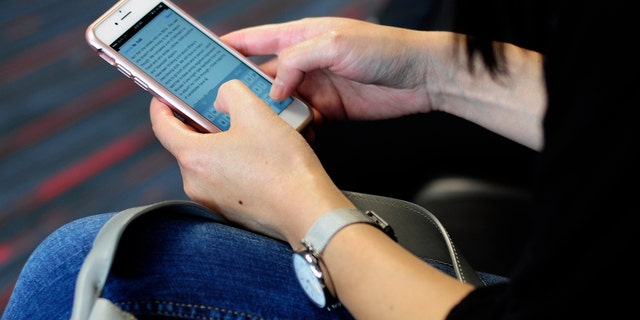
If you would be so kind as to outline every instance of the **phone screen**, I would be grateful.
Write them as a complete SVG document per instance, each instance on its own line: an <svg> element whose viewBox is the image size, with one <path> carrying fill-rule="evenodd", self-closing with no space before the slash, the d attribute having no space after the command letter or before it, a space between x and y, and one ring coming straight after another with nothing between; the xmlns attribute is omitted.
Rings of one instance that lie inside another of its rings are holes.
<svg viewBox="0 0 640 320"><path fill-rule="evenodd" d="M271 82L248 66L223 47L218 44L166 5L160 3L114 42L110 46L117 51L191 107L222 130L227 130L230 125L229 115L217 111L213 106L220 85L231 79L239 79L278 114L294 100L290 97L282 101L275 101L269 97Z"/></svg>

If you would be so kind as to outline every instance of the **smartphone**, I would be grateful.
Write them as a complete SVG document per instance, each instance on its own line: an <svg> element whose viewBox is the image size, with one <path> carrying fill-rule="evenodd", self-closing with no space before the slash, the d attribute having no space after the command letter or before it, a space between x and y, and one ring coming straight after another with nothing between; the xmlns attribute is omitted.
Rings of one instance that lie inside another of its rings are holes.
<svg viewBox="0 0 640 320"><path fill-rule="evenodd" d="M268 96L273 79L261 71L252 61L221 41L216 35L171 1L149 0L120 0L87 28L85 35L88 44L102 58L115 67L139 86L170 106L178 117L203 132L218 132L227 130L230 126L229 115L217 111L213 106L219 87L228 80L239 79L246 85L286 122L299 131L311 122L313 115L310 108L300 99L293 96L281 101L275 101Z"/></svg>

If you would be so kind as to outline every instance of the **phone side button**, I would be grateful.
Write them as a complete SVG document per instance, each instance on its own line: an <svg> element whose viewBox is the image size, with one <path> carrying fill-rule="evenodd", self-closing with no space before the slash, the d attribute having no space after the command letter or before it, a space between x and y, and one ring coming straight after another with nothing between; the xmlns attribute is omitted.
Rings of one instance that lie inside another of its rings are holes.
<svg viewBox="0 0 640 320"><path fill-rule="evenodd" d="M134 77L132 78L135 83L144 90L147 91L148 91L149 87L142 81L136 77Z"/></svg>
<svg viewBox="0 0 640 320"><path fill-rule="evenodd" d="M116 68L123 74L127 77L130 78L132 78L132 74L126 69L122 66L118 64L116 64Z"/></svg>
<svg viewBox="0 0 640 320"><path fill-rule="evenodd" d="M99 50L97 51L99 56L110 64L112 65L116 65L116 64L115 60L111 58L108 54L101 50Z"/></svg>

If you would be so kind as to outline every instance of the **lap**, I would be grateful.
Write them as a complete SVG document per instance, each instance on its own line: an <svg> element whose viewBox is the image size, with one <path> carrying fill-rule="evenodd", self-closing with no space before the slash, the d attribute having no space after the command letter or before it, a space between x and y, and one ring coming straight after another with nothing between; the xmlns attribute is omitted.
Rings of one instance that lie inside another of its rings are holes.
<svg viewBox="0 0 640 320"><path fill-rule="evenodd" d="M193 216L165 212L161 214L148 214L134 221L124 232L102 296L141 318L148 316L161 316L177 318L228 318L243 319L272 318L348 319L352 317L343 309L328 311L319 309L311 304L298 284L291 262L291 250L288 244L229 225ZM101 214L77 220L62 227L46 238L34 252L26 264L7 307L3 320L43 318L56 319L68 319L71 311L76 279L81 266L99 230L113 214ZM447 273L453 274L452 267L427 261ZM480 274L488 282L506 280L492 275Z"/></svg>
<svg viewBox="0 0 640 320"><path fill-rule="evenodd" d="M139 316L163 315L178 318L272 318L351 318L345 310L327 311L318 309L308 301L297 281L291 263L291 248L285 243L231 226L189 216L148 215L131 225L124 234L103 293L104 297ZM7 319L34 318L68 319L71 311L75 281L81 265L99 229L112 214L105 214L84 218L65 225L47 238L34 252L24 268L6 311Z"/></svg>

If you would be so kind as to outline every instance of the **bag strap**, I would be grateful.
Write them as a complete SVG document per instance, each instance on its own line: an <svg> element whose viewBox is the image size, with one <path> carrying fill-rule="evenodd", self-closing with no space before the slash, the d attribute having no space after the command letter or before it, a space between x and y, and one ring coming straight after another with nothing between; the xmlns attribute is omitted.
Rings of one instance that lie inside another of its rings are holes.
<svg viewBox="0 0 640 320"><path fill-rule="evenodd" d="M342 191L360 210L371 210L384 219L393 229L398 243L418 257L435 261L452 266L458 279L462 282L471 284L477 287L486 285L454 244L453 240L445 228L435 215L423 207L411 202L394 198L348 191Z"/></svg>
<svg viewBox="0 0 640 320"><path fill-rule="evenodd" d="M128 225L137 218L143 215L160 209L202 217L225 223L228 222L207 208L194 202L185 200L170 200L143 206L130 208L117 213L106 222L97 234L92 247L80 269L75 289L71 320L97 320L104 319L115 320L136 319L133 315L123 311L110 301L101 297L102 291L111 267L121 237ZM444 227L434 215L426 209L416 204L403 200L381 196L347 191L342 191L360 210L372 210L392 227L398 243L417 256L450 265L454 268L456 276L460 281L477 286L485 285L454 245L453 241Z"/></svg>
<svg viewBox="0 0 640 320"><path fill-rule="evenodd" d="M127 226L138 217L158 209L169 210L175 209L176 212L202 217L218 221L226 221L221 217L216 215L207 208L194 202L183 200L170 200L143 206L130 208L117 213L106 222L98 233L89 252L82 265L77 279L72 310L71 320L83 320L88 319L92 320L105 319L115 320L120 319L136 319L132 315L122 311L111 302L106 299L101 298L102 291L111 267L121 237Z"/></svg>

